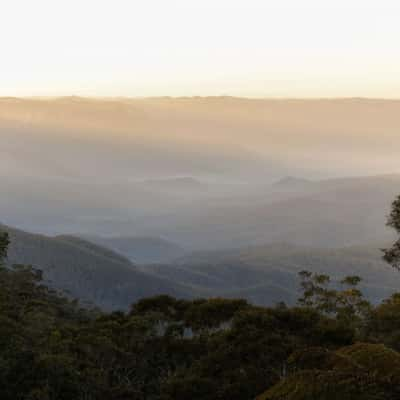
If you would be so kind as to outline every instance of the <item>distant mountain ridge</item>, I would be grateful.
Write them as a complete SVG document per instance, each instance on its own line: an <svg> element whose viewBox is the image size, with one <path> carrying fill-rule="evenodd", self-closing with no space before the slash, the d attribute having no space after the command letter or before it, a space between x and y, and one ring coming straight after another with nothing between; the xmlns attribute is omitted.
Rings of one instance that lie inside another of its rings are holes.
<svg viewBox="0 0 400 400"><path fill-rule="evenodd" d="M205 182L190 176L185 176L181 177L166 178L152 179L148 179L138 182L143 185L157 188L161 188L166 187L174 189L183 189L202 188L205 186Z"/></svg>
<svg viewBox="0 0 400 400"><path fill-rule="evenodd" d="M298 297L299 283L298 273L303 270L326 274L330 276L337 282L347 275L356 275L362 278L361 288L372 302L378 302L395 292L400 291L400 273L382 260L382 254L380 250L385 244L356 247L349 247L334 249L323 249L301 246L295 246L283 243L208 252L197 252L186 256L176 261L173 265L167 266L151 267L160 275L172 279L181 277L181 283L200 284L222 291L223 295L229 297L243 297L257 304L270 304L275 302L284 301L293 304Z"/></svg>
<svg viewBox="0 0 400 400"><path fill-rule="evenodd" d="M290 243L312 247L338 247L388 241L394 236L384 223L392 201L398 193L400 185L400 175L381 175L366 177L354 177L307 181L302 178L286 178L279 184L264 182L234 184L202 182L201 188L192 189L190 184L182 189L156 183L149 186L139 183L88 183L69 181L0 178L1 187L7 195L0 198L0 214L6 224L30 231L44 233L49 235L78 233L85 236L115 237L146 237L161 238L186 249L207 250L280 242ZM148 258L142 261L163 261L162 255L152 260ZM141 257L135 258L128 254L133 261L142 262Z"/></svg>
<svg viewBox="0 0 400 400"><path fill-rule="evenodd" d="M196 245L200 249L209 249L234 248L280 242L290 243L302 246L328 248L335 248L379 242L387 242L393 239L393 232L385 226L386 218L392 201L398 194L400 183L400 175L381 175L383 176L357 177L314 181L305 188L293 190L278 190L266 185L260 188L259 193L250 193L244 197L229 198L225 201L204 202L202 207L197 207L194 211L183 208L174 213L170 213L154 218L144 218L137 220L136 229L150 236L157 234L184 246Z"/></svg>
<svg viewBox="0 0 400 400"><path fill-rule="evenodd" d="M281 189L283 188L287 188L296 189L305 187L313 184L317 182L309 180L308 179L300 178L292 176L286 176L273 183L273 187Z"/></svg>
<svg viewBox="0 0 400 400"><path fill-rule="evenodd" d="M7 163L0 159L0 165L13 177L24 175L28 170L33 176L74 177L90 182L100 176L106 181L141 179L157 176L212 176L218 180L244 178L275 180L282 176L295 174L316 179L326 176L372 174L395 170L398 166L396 149L400 147L399 127L400 101L379 99L250 99L225 96L218 97L144 98L83 98L71 96L59 98L0 98L0 130L4 138L3 157L7 157ZM102 163L97 163L100 155Z"/></svg>
<svg viewBox="0 0 400 400"><path fill-rule="evenodd" d="M167 263L181 257L186 253L185 249L175 243L171 242L159 237L146 237L136 236L132 237L126 236L113 236L109 237L91 236L84 236L85 239L91 242L96 243L103 247L111 249L118 253L123 255L132 261L139 264L158 263Z"/></svg>

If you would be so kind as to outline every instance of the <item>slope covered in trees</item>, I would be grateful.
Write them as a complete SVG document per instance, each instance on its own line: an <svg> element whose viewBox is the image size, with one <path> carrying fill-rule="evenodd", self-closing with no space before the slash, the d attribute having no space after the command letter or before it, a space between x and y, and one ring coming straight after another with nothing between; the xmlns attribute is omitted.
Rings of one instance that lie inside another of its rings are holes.
<svg viewBox="0 0 400 400"><path fill-rule="evenodd" d="M193 296L194 291L190 288L157 276L142 272L126 258L110 250L78 238L70 236L51 237L29 233L8 227L2 226L2 230L8 232L11 239L7 262L11 264L27 264L42 270L45 282L53 288L66 293L73 298L78 298L83 302L87 302L107 310L116 309L127 309L132 301L144 297L164 293L184 298Z"/></svg>
<svg viewBox="0 0 400 400"><path fill-rule="evenodd" d="M85 310L42 285L40 272L21 265L8 269L0 267L0 397L5 400L28 399L68 400L72 399L115 400L251 400L257 396L261 400L304 400L327 399L376 400L398 399L400 394L400 350L398 338L400 333L400 297L396 294L377 307L371 306L356 287L360 279L355 276L344 279L340 288L332 287L328 276L301 272L303 294L298 306L289 308L282 304L273 308L255 307L243 300L216 299L180 300L165 296L144 299L132 305L129 312L105 313ZM9 239L2 235L0 239L0 256L4 259Z"/></svg>

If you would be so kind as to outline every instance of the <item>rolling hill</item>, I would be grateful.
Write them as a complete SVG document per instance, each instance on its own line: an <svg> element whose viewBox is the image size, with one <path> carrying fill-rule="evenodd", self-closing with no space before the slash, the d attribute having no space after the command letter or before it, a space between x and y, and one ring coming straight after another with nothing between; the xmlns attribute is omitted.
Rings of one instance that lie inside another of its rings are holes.
<svg viewBox="0 0 400 400"><path fill-rule="evenodd" d="M140 270L126 258L108 249L93 244L78 238L67 236L50 237L26 232L8 227L3 225L0 230L9 232L11 241L8 257L8 264L28 264L43 271L45 282L55 289L68 293L71 297L80 299L84 303L92 304L105 309L125 309L137 299L163 293L185 298L194 296L194 291L190 288L157 276L146 273Z"/></svg>
<svg viewBox="0 0 400 400"><path fill-rule="evenodd" d="M368 298L374 302L378 302L395 292L400 290L400 273L384 263L381 257L380 246L374 245L359 247L351 247L332 249L323 249L283 244L270 244L268 245L210 252L200 252L189 255L177 261L172 265L148 266L152 271L160 276L186 284L211 289L213 293L227 297L242 297L261 305L271 304L281 301L293 304L298 297L299 282L298 273L303 270L327 274L336 282L349 275L358 275L363 279L360 287Z"/></svg>

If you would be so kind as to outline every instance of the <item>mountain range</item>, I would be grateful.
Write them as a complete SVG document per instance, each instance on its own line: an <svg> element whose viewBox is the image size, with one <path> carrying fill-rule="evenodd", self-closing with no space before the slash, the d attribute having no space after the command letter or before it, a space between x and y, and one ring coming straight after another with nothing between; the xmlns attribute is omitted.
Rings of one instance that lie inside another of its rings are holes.
<svg viewBox="0 0 400 400"><path fill-rule="evenodd" d="M127 258L109 249L74 236L60 236L52 237L29 233L2 225L1 230L9 232L11 239L8 264L29 264L43 271L45 283L58 290L80 300L82 304L99 307L107 310L126 309L135 301L141 298L162 294L167 294L181 298L216 297L246 298L254 304L271 305L282 301L292 305L298 297L299 282L298 273L303 270L329 274L336 283L346 275L358 275L363 278L362 289L371 301L377 302L397 291L400 286L400 274L382 262L379 246L350 247L339 249L321 249L281 244L277 244L207 252L190 253L170 263L135 265Z"/></svg>

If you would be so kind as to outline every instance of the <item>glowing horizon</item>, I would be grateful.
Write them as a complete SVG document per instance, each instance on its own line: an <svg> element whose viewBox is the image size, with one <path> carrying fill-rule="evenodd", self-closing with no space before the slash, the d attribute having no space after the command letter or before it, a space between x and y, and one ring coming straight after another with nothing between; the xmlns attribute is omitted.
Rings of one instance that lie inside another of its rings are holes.
<svg viewBox="0 0 400 400"><path fill-rule="evenodd" d="M2 43L2 62L0 78L0 96L33 97L56 97L72 95L87 97L231 96L253 98L400 98L400 52L397 47L400 40L400 4L393 0L336 1L323 4L318 0L292 1L252 0L186 1L172 0L168 2L154 0L142 1L62 1L39 0L35 2L16 0L2 6L0 18L0 32Z"/></svg>

